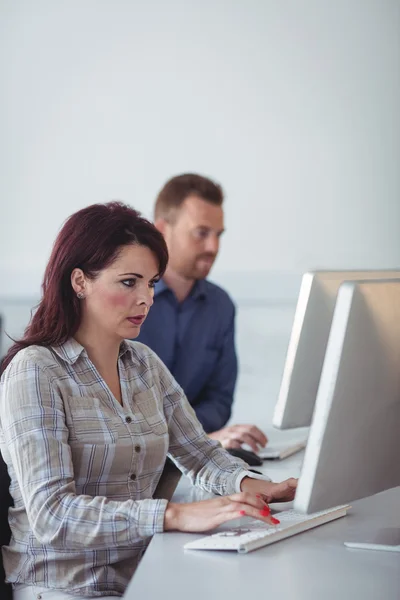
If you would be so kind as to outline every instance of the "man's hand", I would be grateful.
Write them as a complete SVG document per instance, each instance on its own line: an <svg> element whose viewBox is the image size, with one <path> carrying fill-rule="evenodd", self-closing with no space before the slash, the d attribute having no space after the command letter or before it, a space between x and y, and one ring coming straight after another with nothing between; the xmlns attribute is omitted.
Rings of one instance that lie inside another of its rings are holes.
<svg viewBox="0 0 400 600"><path fill-rule="evenodd" d="M254 452L257 453L261 447L265 447L268 441L268 440L264 433L254 425L235 425L229 426L209 434L210 438L219 441L224 448L241 448L243 444L249 445Z"/></svg>

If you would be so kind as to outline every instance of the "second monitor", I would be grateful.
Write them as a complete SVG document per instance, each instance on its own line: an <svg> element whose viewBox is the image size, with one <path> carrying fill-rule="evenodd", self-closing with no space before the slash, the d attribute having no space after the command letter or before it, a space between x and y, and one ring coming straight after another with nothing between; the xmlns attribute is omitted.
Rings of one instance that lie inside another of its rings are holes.
<svg viewBox="0 0 400 600"><path fill-rule="evenodd" d="M304 427L310 427L330 330L339 288L344 281L352 280L356 281L361 280L394 279L400 278L400 270L361 270L359 271L318 271L307 273L303 276L284 368L278 400L274 411L273 424L276 428L285 429Z"/></svg>
<svg viewBox="0 0 400 600"><path fill-rule="evenodd" d="M295 508L303 512L311 513L369 496L400 485L400 297L400 281L344 282L339 292L316 401L315 411L295 500Z"/></svg>

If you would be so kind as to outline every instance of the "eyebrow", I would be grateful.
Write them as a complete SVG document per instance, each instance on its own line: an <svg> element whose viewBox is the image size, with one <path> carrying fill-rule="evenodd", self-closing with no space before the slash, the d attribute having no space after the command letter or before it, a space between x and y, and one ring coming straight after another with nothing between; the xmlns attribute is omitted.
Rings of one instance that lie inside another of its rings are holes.
<svg viewBox="0 0 400 600"><path fill-rule="evenodd" d="M201 229L212 230L213 228L207 225L198 225L197 224L196 229ZM225 232L225 228L219 230L217 230L217 233L221 234Z"/></svg>
<svg viewBox="0 0 400 600"><path fill-rule="evenodd" d="M143 277L143 275L136 273L135 273L129 272L131 273L127 273L119 274L119 276L132 276L142 279Z"/></svg>
<svg viewBox="0 0 400 600"><path fill-rule="evenodd" d="M125 276L133 276L142 279L144 278L143 275L142 275L138 273L134 273L130 272L131 273L127 273L119 274L120 277ZM160 276L157 274L151 279L155 279Z"/></svg>

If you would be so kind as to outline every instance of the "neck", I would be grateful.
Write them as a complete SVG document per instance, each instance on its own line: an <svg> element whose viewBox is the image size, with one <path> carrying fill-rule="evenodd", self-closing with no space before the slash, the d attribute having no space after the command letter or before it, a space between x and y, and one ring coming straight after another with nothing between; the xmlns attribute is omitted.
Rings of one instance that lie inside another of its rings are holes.
<svg viewBox="0 0 400 600"><path fill-rule="evenodd" d="M172 269L168 267L165 273L163 278L168 287L173 291L178 301L178 302L182 302L187 298L191 291L195 283L195 279L188 279L177 273Z"/></svg>
<svg viewBox="0 0 400 600"><path fill-rule="evenodd" d="M100 373L107 373L115 369L117 365L121 340L117 338L112 338L97 331L93 331L93 328L89 329L83 323L79 328L74 337L76 341L84 347L91 361Z"/></svg>

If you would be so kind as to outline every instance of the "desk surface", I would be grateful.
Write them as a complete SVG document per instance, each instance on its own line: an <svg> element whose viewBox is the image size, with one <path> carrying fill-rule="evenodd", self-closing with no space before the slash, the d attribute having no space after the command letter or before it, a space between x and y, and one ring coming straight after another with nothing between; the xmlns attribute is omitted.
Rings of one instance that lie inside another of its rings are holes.
<svg viewBox="0 0 400 600"><path fill-rule="evenodd" d="M151 600L155 598L170 597L176 600L211 600L255 598L272 598L276 600L375 600L400 600L400 557L399 553L347 549L343 543L372 528L400 526L400 487L356 502L346 517L244 555L228 552L184 551L183 544L202 535L171 532L155 535L148 548L124 596L124 600ZM299 474L303 452L284 461L268 463L263 469L276 481ZM190 486L188 479L182 478L172 500L177 502L192 501L210 496ZM279 505L274 504L273 509L280 509ZM238 523L232 520L230 527Z"/></svg>

